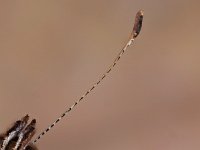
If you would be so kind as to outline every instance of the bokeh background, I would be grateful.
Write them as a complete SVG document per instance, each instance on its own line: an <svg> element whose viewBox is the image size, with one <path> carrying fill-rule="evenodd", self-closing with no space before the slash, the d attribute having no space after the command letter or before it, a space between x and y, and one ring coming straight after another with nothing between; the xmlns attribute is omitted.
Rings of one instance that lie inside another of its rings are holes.
<svg viewBox="0 0 200 150"><path fill-rule="evenodd" d="M57 126L37 143L40 150L121 150L200 150L200 144L200 41L200 25L199 12L200 1L196 0L86 0L60 0L54 1L50 0L30 1L2 1L0 3L0 131L2 132L10 126L12 122L28 113L33 118L37 118L37 135L43 130L88 89L101 75L112 62L128 38L132 29L136 12L141 9L145 10L144 22L142 32L135 42L120 61L118 65L97 89L91 94Z"/></svg>

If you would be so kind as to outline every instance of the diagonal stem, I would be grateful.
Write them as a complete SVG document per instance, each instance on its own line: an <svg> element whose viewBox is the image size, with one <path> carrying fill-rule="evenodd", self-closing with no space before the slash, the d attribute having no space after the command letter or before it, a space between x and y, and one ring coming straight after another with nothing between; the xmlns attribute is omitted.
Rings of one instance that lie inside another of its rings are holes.
<svg viewBox="0 0 200 150"><path fill-rule="evenodd" d="M135 23L129 39L127 43L125 45L121 50L112 64L107 70L99 79L99 80L90 87L89 90L88 90L70 107L63 113L47 128L41 133L36 138L33 142L34 144L39 140L40 140L42 136L43 136L50 130L58 123L76 106L92 91L101 83L106 76L110 73L127 49L133 42L139 34L142 27L143 15L143 11L141 10L137 12L135 19Z"/></svg>

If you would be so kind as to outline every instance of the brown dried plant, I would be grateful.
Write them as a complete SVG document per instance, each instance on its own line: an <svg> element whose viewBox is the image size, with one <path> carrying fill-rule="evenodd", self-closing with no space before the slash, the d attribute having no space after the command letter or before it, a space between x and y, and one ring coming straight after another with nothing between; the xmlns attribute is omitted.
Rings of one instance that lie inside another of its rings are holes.
<svg viewBox="0 0 200 150"><path fill-rule="evenodd" d="M132 31L127 43L125 45L121 50L112 64L95 84L93 84L89 90L88 90L70 107L63 113L47 128L40 134L36 138L32 143L31 140L32 138L35 133L35 127L36 121L34 118L28 125L28 122L29 116L27 115L20 120L16 121L11 128L6 131L5 133L0 135L0 150L37 150L37 149L34 145L39 139L49 131L58 123L76 106L92 91L96 88L111 71L115 66L127 49L133 42L139 34L142 27L143 17L143 10L142 12L141 10L137 12L135 19L135 23Z"/></svg>

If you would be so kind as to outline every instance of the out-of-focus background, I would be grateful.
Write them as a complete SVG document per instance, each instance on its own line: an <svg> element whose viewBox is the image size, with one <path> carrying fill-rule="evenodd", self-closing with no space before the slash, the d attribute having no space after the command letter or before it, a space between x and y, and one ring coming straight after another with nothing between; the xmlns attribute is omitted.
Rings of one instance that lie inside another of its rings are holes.
<svg viewBox="0 0 200 150"><path fill-rule="evenodd" d="M200 25L199 12L200 1L196 0L104 0L73 0L61 1L42 0L38 1L0 1L0 132L4 131L12 122L28 113L32 117L37 119L37 135L43 130L88 89L101 75L112 62L128 38L132 29L136 12L142 8L145 12L143 28L140 35L121 60L117 66L98 88L91 94L56 127L37 143L40 150L121 150L200 150L200 144L200 37Z"/></svg>

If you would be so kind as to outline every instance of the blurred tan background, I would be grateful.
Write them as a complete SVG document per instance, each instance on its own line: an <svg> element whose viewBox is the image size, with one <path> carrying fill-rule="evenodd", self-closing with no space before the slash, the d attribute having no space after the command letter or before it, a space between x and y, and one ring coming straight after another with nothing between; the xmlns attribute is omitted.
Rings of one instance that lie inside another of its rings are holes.
<svg viewBox="0 0 200 150"><path fill-rule="evenodd" d="M67 117L42 139L37 144L40 150L147 150L200 150L200 52L199 48L200 26L199 11L200 1L196 0L101 0L70 0L62 1L41 0L39 1L0 1L0 132L4 131L12 122L26 114L37 119L37 135L43 130L88 89L101 75L113 60L127 40L132 29L136 12L140 9L145 10L144 22L142 32L135 42L120 61L117 66L105 81L74 110Z"/></svg>

